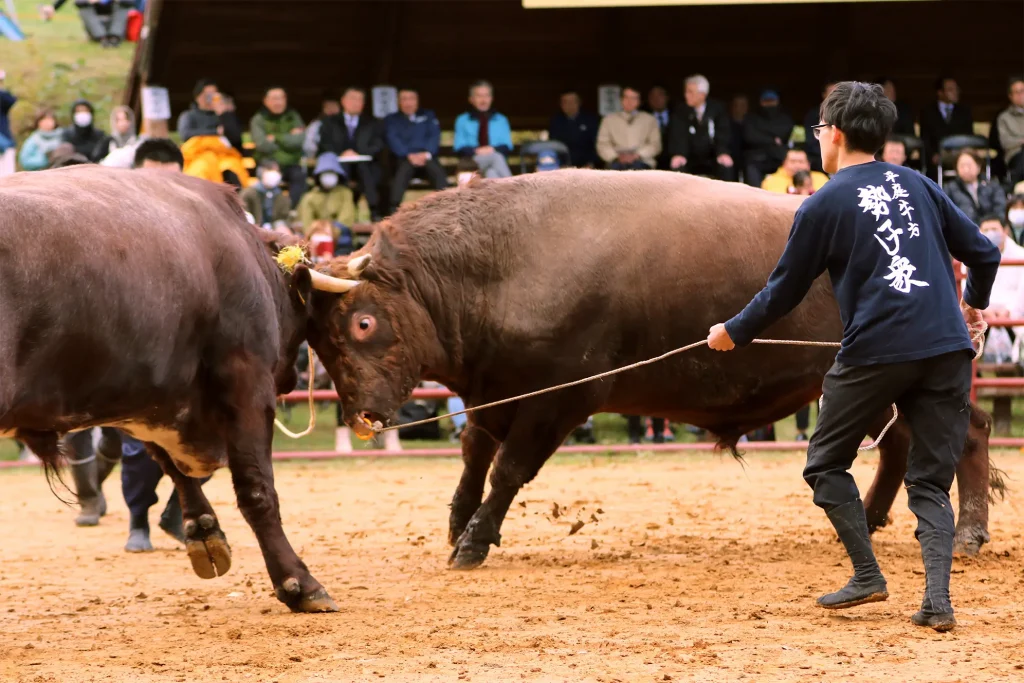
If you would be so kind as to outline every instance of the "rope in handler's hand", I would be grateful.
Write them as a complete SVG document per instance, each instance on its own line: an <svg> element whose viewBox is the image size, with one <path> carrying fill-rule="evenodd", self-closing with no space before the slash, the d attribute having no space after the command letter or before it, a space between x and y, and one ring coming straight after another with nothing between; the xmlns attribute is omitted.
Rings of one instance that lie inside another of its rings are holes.
<svg viewBox="0 0 1024 683"><path fill-rule="evenodd" d="M578 385L662 361L668 358L707 344L707 339L668 351L662 355L577 380L469 408L459 411L399 425L385 426L378 421L369 426L375 434L436 422L443 419L465 414L529 398ZM775 345L785 345L840 348L842 343L798 340L754 339L752 344ZM315 413L313 395L313 384L310 380L309 391L310 423L306 430L297 434L287 430L279 420L275 419L275 425L286 435L292 438L300 438L312 432L315 425ZM984 335L989 326L983 321L975 325L969 325L969 330L972 334L972 342L978 344L975 360L980 358L984 349ZM897 406L892 404L893 416L872 443L858 448L859 452L876 448L898 417ZM309 367L313 368L313 350L309 346ZM819 399L819 411L821 406L821 399Z"/></svg>

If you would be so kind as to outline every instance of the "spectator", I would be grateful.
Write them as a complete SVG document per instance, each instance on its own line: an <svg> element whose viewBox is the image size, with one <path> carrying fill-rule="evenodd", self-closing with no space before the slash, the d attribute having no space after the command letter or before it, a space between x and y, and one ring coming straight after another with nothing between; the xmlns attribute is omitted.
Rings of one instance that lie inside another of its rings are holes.
<svg viewBox="0 0 1024 683"><path fill-rule="evenodd" d="M787 191L792 194L807 196L813 195L815 191L813 179L811 175L811 171L801 170L794 173L792 180L792 187Z"/></svg>
<svg viewBox="0 0 1024 683"><path fill-rule="evenodd" d="M1010 80L1008 93L1011 105L999 115L997 121L998 140L1003 151L1011 185L1015 185L1024 180L1024 77L1015 77Z"/></svg>
<svg viewBox="0 0 1024 683"><path fill-rule="evenodd" d="M105 48L118 47L125 36L129 12L135 8L135 0L75 0L85 31L92 41L99 42ZM68 0L57 0L51 5L41 7L42 18L46 21L50 21L56 13Z"/></svg>
<svg viewBox="0 0 1024 683"><path fill-rule="evenodd" d="M729 152L731 125L724 106L715 100L708 100L710 85L705 77L698 74L687 78L685 88L685 107L676 110L669 140L670 168L687 173L714 176L722 180L735 180L734 160Z"/></svg>
<svg viewBox="0 0 1024 683"><path fill-rule="evenodd" d="M372 161L343 163L342 167L345 177L355 182L356 186L365 197L374 222L380 220L378 185L381 176L377 158L385 146L378 124L371 116L364 114L365 91L357 87L348 87L341 98L342 112L324 120L320 130L319 153L329 152L342 157L357 157L362 155L373 157Z"/></svg>
<svg viewBox="0 0 1024 683"><path fill-rule="evenodd" d="M639 111L640 93L635 87L623 87L621 96L622 110L605 116L598 131L597 146L598 154L612 170L638 170L653 169L662 146L658 122L650 113Z"/></svg>
<svg viewBox="0 0 1024 683"><path fill-rule="evenodd" d="M106 134L101 130L94 127L94 109L91 103L83 99L79 99L72 104L72 126L63 129L62 141L73 144L75 152L85 157L91 162L96 162L105 155L104 149L101 143L106 140Z"/></svg>
<svg viewBox="0 0 1024 683"><path fill-rule="evenodd" d="M10 125L10 111L17 101L17 97L12 94L6 86L6 72L0 69L0 176L4 173L5 166L9 167L7 172L14 172L14 166L13 159L15 147L15 141Z"/></svg>
<svg viewBox="0 0 1024 683"><path fill-rule="evenodd" d="M951 135L973 135L973 120L970 108L959 103L959 89L956 81L949 77L940 77L936 82L937 101L924 109L921 115L921 137L924 145L929 175L934 175L939 162L941 140Z"/></svg>
<svg viewBox="0 0 1024 683"><path fill-rule="evenodd" d="M240 154L244 154L242 134L243 130L241 121L237 115L234 97L218 87L218 92L214 99L214 110L220 121L223 131L222 135L228 142L233 149L238 150Z"/></svg>
<svg viewBox="0 0 1024 683"><path fill-rule="evenodd" d="M321 98L321 111L320 116L307 127L303 147L303 152L306 158L316 158L319 145L321 127L324 120L330 117L335 116L341 111L340 102L335 93L328 90L325 90Z"/></svg>
<svg viewBox="0 0 1024 683"><path fill-rule="evenodd" d="M156 169L174 172L182 172L184 167L184 159L182 153L176 144L172 140L161 138L143 140L135 150L133 161L133 167L137 169Z"/></svg>
<svg viewBox="0 0 1024 683"><path fill-rule="evenodd" d="M135 120L134 113L128 106L118 105L112 111L110 116L111 132L100 144L100 148L97 153L102 165L130 168L134 159L135 149L140 141L135 131Z"/></svg>
<svg viewBox="0 0 1024 683"><path fill-rule="evenodd" d="M565 144L569 151L570 165L577 167L593 168L597 163L596 144L599 121L596 115L581 110L581 98L575 90L567 90L560 95L560 112L551 117L549 124L549 139Z"/></svg>
<svg viewBox="0 0 1024 683"><path fill-rule="evenodd" d="M23 144L19 153L19 162L22 168L27 171L34 171L46 169L50 164L49 155L61 144L63 131L57 127L56 118L52 109L41 109L36 115L34 123L34 131Z"/></svg>
<svg viewBox="0 0 1024 683"><path fill-rule="evenodd" d="M216 182L226 182L238 187L245 187L253 182L243 164L239 148L234 146L225 134L225 125L221 118L229 109L215 82L208 79L200 79L193 90L194 101L190 108L178 117L177 128L182 144L181 151L185 159L184 173ZM232 115L225 117L229 128L233 128L238 119Z"/></svg>
<svg viewBox="0 0 1024 683"><path fill-rule="evenodd" d="M391 186L389 213L393 212L400 204L412 178L418 175L426 175L434 189L439 190L448 187L447 174L437 159L440 147L440 123L432 110L420 108L416 89L406 87L398 91L399 110L385 118L386 141L397 162L397 167Z"/></svg>
<svg viewBox="0 0 1024 683"><path fill-rule="evenodd" d="M350 226L355 222L356 210L351 190L340 181L343 177L342 167L335 152L327 152L319 156L314 171L315 185L306 191L298 207L299 216L304 230L309 231L316 221L323 220Z"/></svg>
<svg viewBox="0 0 1024 683"><path fill-rule="evenodd" d="M656 168L662 170L668 170L670 159L666 144L670 139L670 132L674 124L669 98L666 88L660 85L656 85L649 90L647 101L648 105L647 111L653 115L658 122L660 138L662 142L662 150L656 160Z"/></svg>
<svg viewBox="0 0 1024 683"><path fill-rule="evenodd" d="M729 154L734 163L734 169L738 173L741 169L745 169L744 144L744 134L745 124L749 111L749 102L747 96L740 94L733 97L730 103L729 134Z"/></svg>
<svg viewBox="0 0 1024 683"><path fill-rule="evenodd" d="M980 216L991 214L1002 216L1006 209L1005 193L998 183L988 183L979 179L981 167L973 152L966 150L960 152L956 162L957 178L944 186L945 191L952 201L976 224Z"/></svg>
<svg viewBox="0 0 1024 683"><path fill-rule="evenodd" d="M275 161L281 175L287 184L289 192L290 207L297 206L306 188L306 173L302 165L302 149L305 138L305 125L301 116L295 109L288 107L287 95L284 89L274 85L265 91L261 109L250 119L250 134L255 147L254 156L259 163L268 160ZM282 196L281 190L275 186L275 196Z"/></svg>
<svg viewBox="0 0 1024 683"><path fill-rule="evenodd" d="M1024 243L1024 194L1018 194L1011 196L1008 202L1008 207L1006 217L1011 229L1014 241L1018 244Z"/></svg>
<svg viewBox="0 0 1024 683"><path fill-rule="evenodd" d="M890 136L886 141L881 151L881 161L899 166L905 165L907 158L906 146L902 138L894 136Z"/></svg>
<svg viewBox="0 0 1024 683"><path fill-rule="evenodd" d="M988 321L1021 317L1024 313L1024 268L1017 266L1007 266L998 268L991 292L989 307L983 312ZM1024 260L1024 248L1012 240L1010 226L1000 215L985 215L978 221L981 232L1001 250L1001 260ZM985 358L990 361L1005 362L1012 358L1019 358L1019 346L1024 337L1024 327L990 328L986 348L986 356L998 351L999 358Z"/></svg>
<svg viewBox="0 0 1024 683"><path fill-rule="evenodd" d="M492 109L493 99L493 88L489 82L482 80L473 84L469 90L470 109L458 116L455 122L454 151L461 156L472 157L484 177L490 178L510 177L512 174L506 158L513 148L510 124L506 117Z"/></svg>
<svg viewBox="0 0 1024 683"><path fill-rule="evenodd" d="M765 177L760 188L771 192L782 193L794 193L794 176L801 171L808 172L810 176L813 190L818 190L827 182L828 178L824 173L812 171L806 152L802 148L795 147L787 150L783 162L776 172Z"/></svg>
<svg viewBox="0 0 1024 683"><path fill-rule="evenodd" d="M882 85L885 97L895 104L897 111L897 119L892 130L893 135L917 136L915 125L916 118L912 107L897 99L896 87L893 80L888 77L881 77L875 80Z"/></svg>
<svg viewBox="0 0 1024 683"><path fill-rule="evenodd" d="M253 218L255 224L268 230L283 225L287 225L288 215L291 209L291 205L281 188L283 176L280 164L274 159L269 157L262 160L257 167L257 182L242 191L241 198L245 208Z"/></svg>
<svg viewBox="0 0 1024 683"><path fill-rule="evenodd" d="M792 118L780 108L778 92L768 89L761 93L758 109L747 117L744 127L745 181L751 186L760 187L765 175L776 171L785 158L794 126Z"/></svg>
<svg viewBox="0 0 1024 683"><path fill-rule="evenodd" d="M50 161L49 169L56 169L74 165L94 163L85 156L76 152L73 145L69 143L63 142L49 155Z"/></svg>
<svg viewBox="0 0 1024 683"><path fill-rule="evenodd" d="M805 133L805 149L813 171L822 172L821 150L819 141L813 136L813 127L819 123L820 119L820 105L809 110L804 117L803 125ZM826 80L822 93L822 103L835 88L839 81L835 79Z"/></svg>

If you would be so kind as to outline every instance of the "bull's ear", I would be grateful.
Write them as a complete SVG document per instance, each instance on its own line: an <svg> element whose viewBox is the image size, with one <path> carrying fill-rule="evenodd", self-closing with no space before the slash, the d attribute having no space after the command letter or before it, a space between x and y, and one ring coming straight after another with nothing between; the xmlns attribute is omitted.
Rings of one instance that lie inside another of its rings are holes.
<svg viewBox="0 0 1024 683"><path fill-rule="evenodd" d="M312 279L308 268L304 265L300 264L295 267L291 277L290 295L294 303L306 309L308 313L312 313L312 298L313 294Z"/></svg>

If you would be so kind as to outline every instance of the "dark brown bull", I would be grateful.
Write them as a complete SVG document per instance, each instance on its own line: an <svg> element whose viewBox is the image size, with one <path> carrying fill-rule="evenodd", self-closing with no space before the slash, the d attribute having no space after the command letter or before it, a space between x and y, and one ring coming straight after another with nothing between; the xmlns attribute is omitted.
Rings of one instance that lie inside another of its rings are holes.
<svg viewBox="0 0 1024 683"><path fill-rule="evenodd" d="M343 296L314 296L315 320L328 320L327 326L310 325L309 338L337 385L348 423L366 433L363 420L388 420L422 378L440 381L458 393L469 407L610 370L704 338L710 325L733 315L763 286L785 244L799 199L741 186L667 172L629 173L565 170L473 185L429 196L385 221L363 251L331 266L334 275L361 278L366 284ZM707 428L733 448L741 434L791 414L820 395L823 376L835 357L835 349L754 346L721 358L703 347L654 365L471 415L461 440L465 468L452 501L450 528L453 567L477 567L500 540L499 530L514 497L574 428L595 412L656 415ZM957 539L960 549L975 552L987 539L988 417L974 409L970 437L958 472L961 508ZM784 339L838 341L843 329L827 277L818 280L801 306L765 334ZM881 442L881 463L865 502L872 528L884 526L903 474L908 451L909 427L899 421ZM490 494L482 501L484 481L494 459ZM892 414L879 415L875 435Z"/></svg>
<svg viewBox="0 0 1024 683"><path fill-rule="evenodd" d="M89 165L58 170L17 174L0 179L0 436L16 436L40 456L51 473L59 461L58 437L65 432L101 425L116 426L141 439L173 480L183 507L188 554L198 576L211 579L230 568L230 549L197 479L224 465L230 469L239 507L258 539L277 596L294 611L336 611L335 604L292 549L282 528L270 457L276 395L295 388L294 358L306 332L307 308L291 284L297 277L307 292L314 283L341 292L355 284L298 269L293 277L283 273L273 259L273 235L250 225L231 190L206 181L160 171L124 171Z"/></svg>

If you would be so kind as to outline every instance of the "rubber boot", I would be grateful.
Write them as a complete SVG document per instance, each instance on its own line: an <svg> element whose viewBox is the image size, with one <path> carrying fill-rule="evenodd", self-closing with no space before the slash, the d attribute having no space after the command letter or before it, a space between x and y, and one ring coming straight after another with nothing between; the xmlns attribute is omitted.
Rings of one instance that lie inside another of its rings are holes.
<svg viewBox="0 0 1024 683"><path fill-rule="evenodd" d="M887 585L878 565L872 549L862 500L858 499L852 502L836 507L826 513L832 523L852 562L855 573L845 587L836 592L821 596L817 601L819 605L827 609L842 609L873 602L884 601L888 598Z"/></svg>
<svg viewBox="0 0 1024 683"><path fill-rule="evenodd" d="M926 587L921 609L911 617L912 623L918 626L930 627L939 632L945 632L953 629L957 624L950 601L949 588L953 549L953 536L943 531L932 530L919 533L918 538L921 546L925 572Z"/></svg>
<svg viewBox="0 0 1024 683"><path fill-rule="evenodd" d="M115 467L121 460L121 442L115 431L104 427L97 449L97 487L100 500L100 516L106 515L107 509L107 504L102 488L103 484Z"/></svg>
<svg viewBox="0 0 1024 683"><path fill-rule="evenodd" d="M150 541L150 532L148 518L137 518L133 516L130 523L129 537L125 547L125 551L133 553L153 551L153 547Z"/></svg>
<svg viewBox="0 0 1024 683"><path fill-rule="evenodd" d="M627 426L629 442L632 445L640 444L644 435L642 418L638 416L627 416Z"/></svg>
<svg viewBox="0 0 1024 683"><path fill-rule="evenodd" d="M183 528L183 517L178 494L175 489L171 494L159 521L159 527L169 535L180 543L184 545L186 541Z"/></svg>
<svg viewBox="0 0 1024 683"><path fill-rule="evenodd" d="M75 484L75 488L80 508L80 513L75 519L75 524L81 527L98 525L102 514L101 498L97 484L97 466L96 459L92 458L88 462L70 465Z"/></svg>

